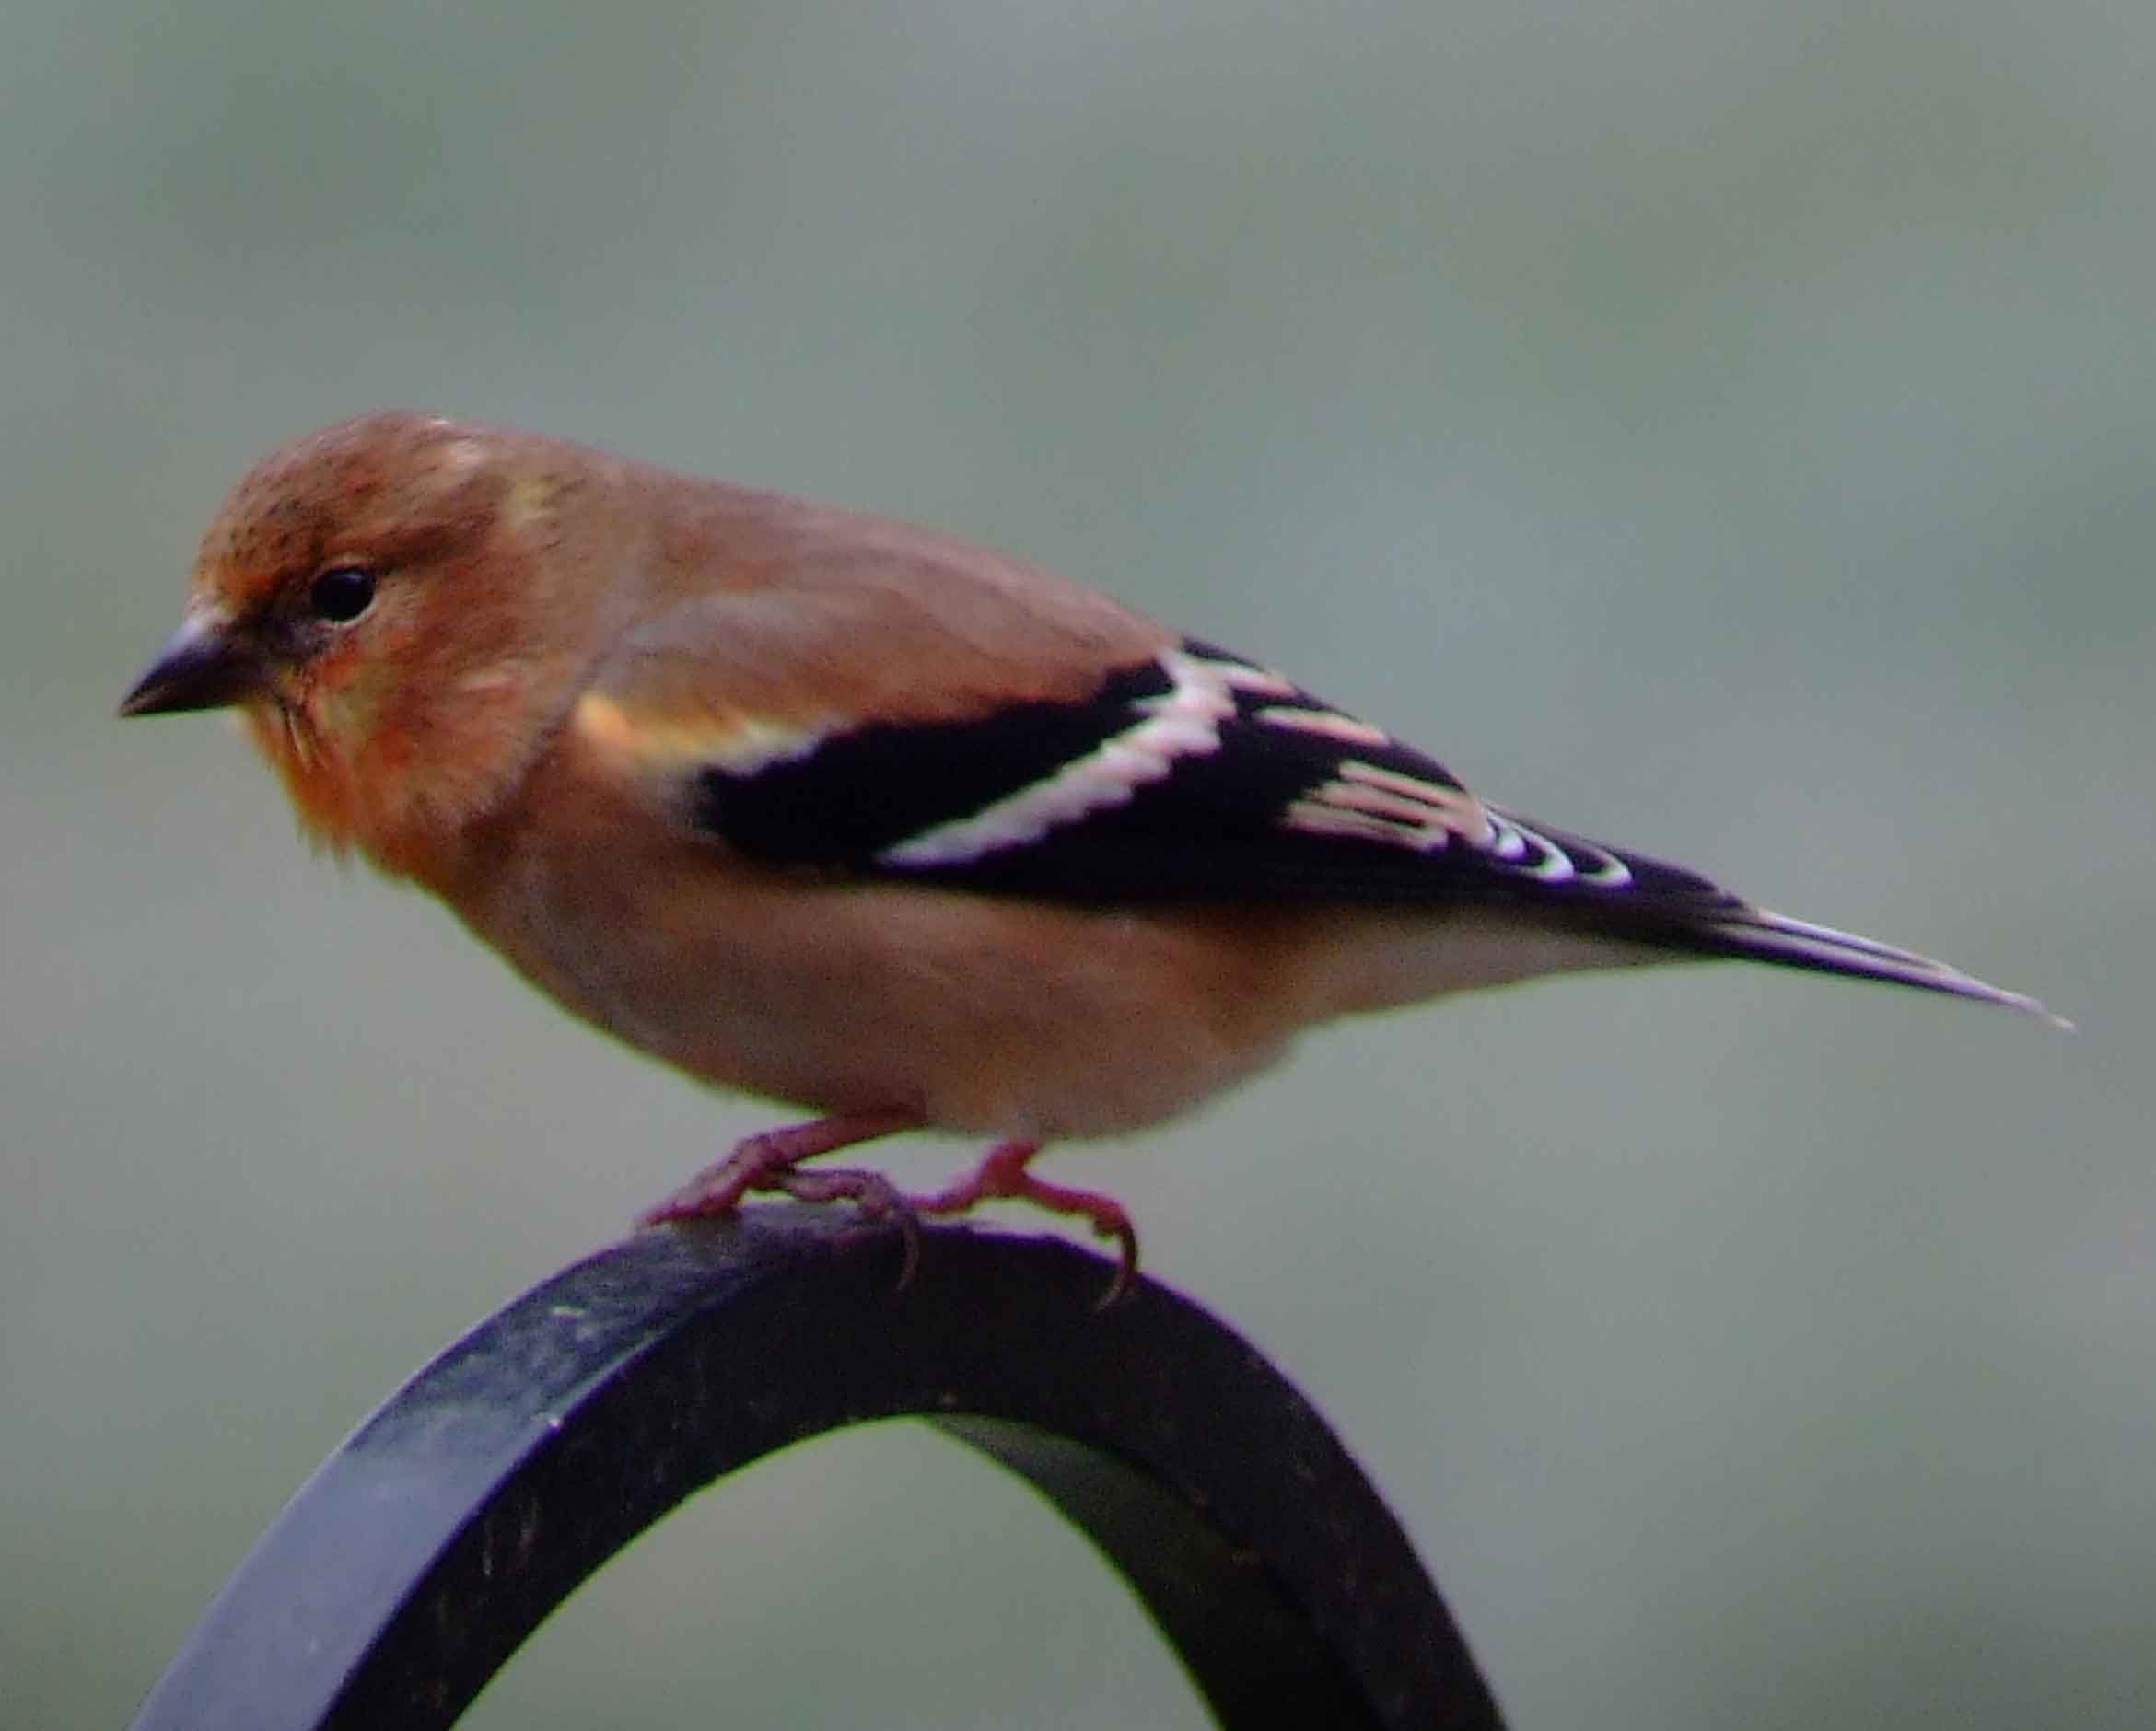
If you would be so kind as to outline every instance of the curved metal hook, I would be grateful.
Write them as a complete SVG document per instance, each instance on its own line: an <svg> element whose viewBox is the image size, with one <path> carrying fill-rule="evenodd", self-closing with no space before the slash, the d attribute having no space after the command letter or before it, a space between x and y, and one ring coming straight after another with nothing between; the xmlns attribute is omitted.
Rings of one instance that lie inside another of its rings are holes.
<svg viewBox="0 0 2156 1731"><path fill-rule="evenodd" d="M138 1712L134 1731L450 1725L534 1627L590 1573L695 1489L779 1447L854 1422L917 1415L1030 1480L1127 1576L1222 1725L1500 1727L1499 1714L1437 1592L1398 1525L1315 1410L1241 1337L1195 1305L1148 1280L1111 1310L1096 1311L1102 1261L1063 1242L938 1226L925 1233L921 1275L897 1291L898 1234L831 1211L783 1204L747 1209L737 1219L647 1231L558 1272L484 1321L411 1379L327 1458L256 1543Z"/></svg>

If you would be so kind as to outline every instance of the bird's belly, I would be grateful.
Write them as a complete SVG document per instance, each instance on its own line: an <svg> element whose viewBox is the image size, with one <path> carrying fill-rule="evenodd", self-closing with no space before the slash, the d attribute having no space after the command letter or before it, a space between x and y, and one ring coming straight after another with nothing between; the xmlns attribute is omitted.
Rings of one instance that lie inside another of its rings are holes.
<svg viewBox="0 0 2156 1731"><path fill-rule="evenodd" d="M1049 1138L1113 1134L1167 1119L1274 1062L1309 1015L1243 931L1231 945L1192 917L1065 908L906 886L817 885L698 873L693 886L642 872L609 884L580 866L574 877L536 868L466 913L475 929L566 1007L636 1047L708 1083L826 1112L903 1108L945 1131Z"/></svg>

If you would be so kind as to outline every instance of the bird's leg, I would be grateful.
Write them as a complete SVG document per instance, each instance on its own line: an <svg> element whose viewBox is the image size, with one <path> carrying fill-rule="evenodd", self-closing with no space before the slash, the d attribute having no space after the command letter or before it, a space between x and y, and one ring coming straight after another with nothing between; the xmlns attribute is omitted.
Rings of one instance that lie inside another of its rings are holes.
<svg viewBox="0 0 2156 1731"><path fill-rule="evenodd" d="M903 1211L903 1200L889 1183L871 1172L834 1171L809 1176L794 1170L803 1160L923 1125L918 1111L893 1109L836 1114L806 1123L757 1133L740 1140L728 1155L638 1217L640 1226L719 1215L731 1212L748 1192L772 1190L813 1202L850 1196L872 1214Z"/></svg>
<svg viewBox="0 0 2156 1731"><path fill-rule="evenodd" d="M1103 1309L1127 1293L1138 1269L1138 1247L1135 1228L1124 1205L1106 1194L1052 1183L1032 1175L1027 1166L1042 1151L1039 1142L1028 1139L1010 1139L991 1148L973 1172L933 1194L907 1198L910 1208L921 1214L946 1216L964 1214L985 1200L1006 1199L1024 1200L1050 1213L1085 1219L1099 1237L1115 1239L1121 1251L1117 1272L1100 1303Z"/></svg>

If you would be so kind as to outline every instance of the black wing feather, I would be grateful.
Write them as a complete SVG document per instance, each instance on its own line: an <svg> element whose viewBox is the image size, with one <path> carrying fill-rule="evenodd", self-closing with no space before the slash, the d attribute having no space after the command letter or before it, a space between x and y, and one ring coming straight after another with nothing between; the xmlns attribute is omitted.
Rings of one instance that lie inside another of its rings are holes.
<svg viewBox="0 0 2156 1731"><path fill-rule="evenodd" d="M1533 823L1475 801L1436 761L1351 719L1264 669L1189 640L1174 655L1110 672L1087 700L1012 704L982 718L940 724L867 725L833 735L805 752L738 772L709 765L695 776L693 820L742 854L771 865L1100 906L1326 902L1408 908L1507 900L1534 906L1544 916L1681 950L1898 982L2048 1015L2039 1004L1917 954L1762 910L1685 868ZM1149 756L1133 749L1150 719L1187 695L1177 680L1196 673L1202 701ZM1001 822L1015 803L1024 820Z"/></svg>
<svg viewBox="0 0 2156 1731"><path fill-rule="evenodd" d="M1429 756L1372 730L1353 738L1283 726L1266 717L1286 709L1346 720L1317 698L1203 643L1185 642L1183 654L1276 683L1232 686L1233 711L1218 718L1218 749L1188 752L1116 802L1049 827L1039 836L933 863L896 864L887 855L933 827L962 820L1044 781L1136 725L1174 683L1158 660L1113 670L1081 702L1014 703L985 717L949 723L863 726L834 735L806 754L740 773L708 767L697 778L695 821L744 854L765 863L1094 904L1282 900L1414 905L1503 895L1662 908L1691 916L1743 905L1707 880L1678 867L1491 812L1498 832L1491 845L1476 847L1455 836L1436 846L1294 828L1287 814L1354 764L1465 796L1462 784Z"/></svg>

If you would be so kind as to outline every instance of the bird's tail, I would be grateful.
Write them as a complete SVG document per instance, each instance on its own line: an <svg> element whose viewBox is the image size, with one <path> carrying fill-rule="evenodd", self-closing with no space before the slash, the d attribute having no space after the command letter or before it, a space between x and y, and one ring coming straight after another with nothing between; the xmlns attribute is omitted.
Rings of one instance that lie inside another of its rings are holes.
<svg viewBox="0 0 2156 1731"><path fill-rule="evenodd" d="M1999 987L1944 963L1913 952L1842 931L1750 907L1688 924L1670 935L1670 942L1707 954L1734 957L1848 977L1881 980L2000 1005L2028 1013L2069 1031L2074 1026L2033 997Z"/></svg>

